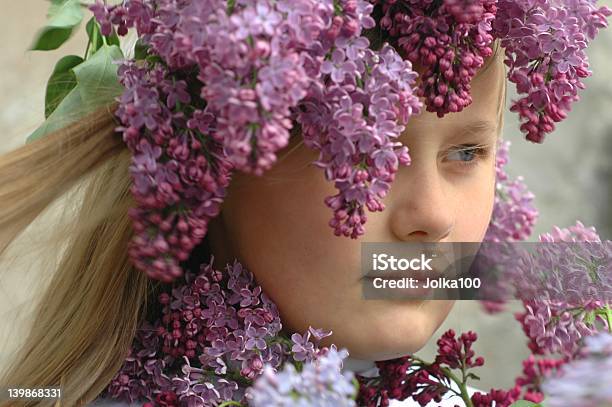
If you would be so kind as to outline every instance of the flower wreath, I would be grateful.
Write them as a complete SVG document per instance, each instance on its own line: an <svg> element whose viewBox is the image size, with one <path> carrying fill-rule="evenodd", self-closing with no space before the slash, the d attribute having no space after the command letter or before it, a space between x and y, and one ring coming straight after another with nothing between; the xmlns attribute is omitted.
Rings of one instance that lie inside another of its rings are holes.
<svg viewBox="0 0 612 407"><path fill-rule="evenodd" d="M356 238L364 234L367 212L384 211L383 201L400 166L410 165L409 150L397 140L411 116L425 109L440 116L461 111L471 103L470 83L498 41L504 50L508 81L515 84L519 96L510 109L519 114L526 139L539 144L568 113L590 71L585 50L612 11L589 0L143 0L125 0L112 5L98 1L88 6L95 16L86 24L89 41L84 58L72 55L60 59L48 83L45 111L47 122L29 138L33 140L58 127L76 104L88 109L116 99L120 133L132 154L130 170L135 205L129 213L135 231L128 250L134 267L167 284L158 297L159 312L141 323L129 355L103 395L162 406L386 406L390 400L412 398L423 405L453 391L469 406L536 405L546 397L547 406L566 405L572 396L563 388L563 380L578 380L575 371L598 374L597 383L611 383L612 339L612 308L610 302L596 301L578 305L554 301L524 301L525 311L517 315L536 355L524 361L524 372L513 389L467 395L467 381L478 377L469 371L485 362L471 350L477 334L446 332L438 342L438 354L431 364L414 356L376 363L380 374L372 379L340 370L347 351L318 345L332 333L312 328L304 334L283 335L277 308L255 283L252 275L237 262L222 271L212 269L212 260L191 271L182 267L206 235L208 222L217 215L234 171L261 175L276 162L276 152L287 145L293 130L300 129L305 145L319 152L315 163L338 191L324 200L333 213L329 223L335 235ZM494 212L485 240L496 242L525 240L531 233L538 213L521 178L510 179L503 169L508 160L508 142L501 142L497 154L497 185ZM52 0L49 23L39 34L32 49L56 49L66 40L83 17L79 0ZM539 237L541 241L601 242L594 229L578 224ZM599 277L610 277L610 241L592 262ZM571 406L610 401L610 390L594 388ZM134 28L138 36L133 57L124 58L119 37ZM424 67L419 87L413 65L417 63ZM376 47L369 42L368 31L382 40ZM485 304L493 311L500 304Z"/></svg>

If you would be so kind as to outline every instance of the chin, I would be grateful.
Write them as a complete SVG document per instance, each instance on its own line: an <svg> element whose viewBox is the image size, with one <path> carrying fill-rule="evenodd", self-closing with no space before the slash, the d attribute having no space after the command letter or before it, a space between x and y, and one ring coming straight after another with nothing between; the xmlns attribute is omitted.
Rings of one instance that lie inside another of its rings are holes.
<svg viewBox="0 0 612 407"><path fill-rule="evenodd" d="M383 315L376 315L371 318L364 318L354 324L358 330L353 331L346 337L341 338L337 335L335 339L340 339L348 349L351 357L364 360L386 360L400 357L415 353L421 349L429 342L452 308L452 301L426 301L421 307L410 305L407 310L405 304L400 306L397 312L397 305L394 310Z"/></svg>

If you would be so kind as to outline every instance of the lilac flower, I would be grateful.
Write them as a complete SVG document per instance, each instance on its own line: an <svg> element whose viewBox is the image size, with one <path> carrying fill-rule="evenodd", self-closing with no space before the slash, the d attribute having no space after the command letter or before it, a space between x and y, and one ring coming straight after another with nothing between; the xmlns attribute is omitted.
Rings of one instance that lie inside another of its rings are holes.
<svg viewBox="0 0 612 407"><path fill-rule="evenodd" d="M492 216L484 240L492 242L504 242L525 240L530 236L539 213L533 205L534 196L527 188L521 176L511 181L505 171L504 167L508 162L510 141L501 141L498 146L496 157L496 192Z"/></svg>
<svg viewBox="0 0 612 407"><path fill-rule="evenodd" d="M545 404L552 407L558 407L572 405L579 405L585 407L595 407L612 405L612 366L612 333L601 333L595 336L585 338L585 347L582 357L562 367L560 373L548 378L541 386L546 395Z"/></svg>
<svg viewBox="0 0 612 407"><path fill-rule="evenodd" d="M394 7L394 2L373 1L382 5L383 17L380 24L397 42L407 59L414 63L420 63L424 68L422 79L423 86L416 93L424 98L428 111L435 112L441 117L450 112L460 112L473 101L469 91L469 84L478 70L484 63L484 59L492 54L491 46L493 41L492 29L491 25L496 15L496 1L491 0L469 1L444 1L440 7L432 7L429 1L414 1L408 0L400 3L408 3L401 7Z"/></svg>
<svg viewBox="0 0 612 407"><path fill-rule="evenodd" d="M258 327L249 326L246 330L246 336L245 349L251 350L256 348L262 350L266 349L266 343L264 338L268 335L268 330L262 327L256 328Z"/></svg>
<svg viewBox="0 0 612 407"><path fill-rule="evenodd" d="M316 344L317 344L323 339L332 335L332 331L328 331L318 328L309 327L308 331L314 338Z"/></svg>
<svg viewBox="0 0 612 407"><path fill-rule="evenodd" d="M291 337L293 344L291 350L293 354L294 359L298 361L312 360L315 356L315 351L313 343L309 341L310 335L309 332L302 336L298 333L294 333Z"/></svg>
<svg viewBox="0 0 612 407"><path fill-rule="evenodd" d="M321 73L330 75L331 79L338 84L344 82L346 76L354 75L357 69L356 64L351 60L346 58L346 54L341 47L333 51L331 59L324 61L321 67ZM351 53L355 56L358 56L353 52ZM354 51L352 47L350 51ZM364 40L368 40L364 38Z"/></svg>
<svg viewBox="0 0 612 407"><path fill-rule="evenodd" d="M184 276L184 281L170 291L159 295L158 300L161 307L161 315L152 322L144 321L138 331L129 354L121 369L113 379L107 390L109 397L132 401L147 399L151 401L166 394L174 394L180 403L202 406L212 406L227 400L243 400L245 388L264 372L264 365L275 370L289 360L299 360L300 349L292 348L291 340L281 335L282 326L277 308L255 283L254 276L237 261L226 266L226 276L212 268L212 258L209 263L202 264L199 273L188 272ZM319 348L319 342L332 332L311 328L303 335L295 333L293 338L299 337L301 345L311 353L310 362L328 353L328 348ZM245 291L249 293L250 301L242 301Z"/></svg>
<svg viewBox="0 0 612 407"><path fill-rule="evenodd" d="M203 406L224 399L232 399L238 387L233 378L240 374L251 380L261 374L265 362L276 368L283 362L288 350L268 342L277 336L281 329L280 319L275 305L265 298L259 286L255 287L253 275L237 263L227 267L233 283L230 288L225 280L218 281L218 271L213 269L211 264L203 264L199 274L186 273L184 284L158 297L163 307L161 317L152 323L145 322L134 342L130 356L126 360L124 366L111 383L109 390L111 397L133 400L146 398L152 400L161 393L170 391L176 394L179 401ZM236 291L247 290L259 297L248 304L228 303L228 299L240 293ZM245 310L262 312L265 318L252 318ZM249 283L237 285L237 281Z"/></svg>
<svg viewBox="0 0 612 407"><path fill-rule="evenodd" d="M524 96L513 103L511 110L518 113L522 121L521 130L525 133L528 140L539 143L543 141L545 134L553 131L556 123L566 118L572 103L578 100L578 91L585 87L581 80L590 75L588 59L584 51L590 40L594 39L599 29L607 26L607 17L612 14L612 10L605 7L597 7L596 2L588 0L571 0L555 2L543 1L529 2L529 6L523 2L500 0L498 4L498 13L493 25L495 36L501 39L501 44L505 49L506 63L509 67L508 78L517 85L518 92Z"/></svg>
<svg viewBox="0 0 612 407"><path fill-rule="evenodd" d="M247 398L251 407L266 406L335 407L356 405L353 397L356 391L351 381L353 377L352 372L341 372L342 361L349 353L345 350L338 351L332 348L328 352L317 359L304 365L301 372L297 372L292 364L287 364L282 371L276 372L270 366L266 366L263 373L247 392Z"/></svg>
<svg viewBox="0 0 612 407"><path fill-rule="evenodd" d="M587 228L578 221L575 226L567 229L555 228L552 234L542 235L534 253L524 257L517 265L517 272L524 278L516 279L518 283L525 282L517 288L524 303L524 312L516 315L530 341L530 348L536 353L541 354L559 352L569 357L574 357L580 345L580 339L610 328L609 310L612 306L612 241L601 242L594 228ZM583 238L587 238L593 242L577 242Z"/></svg>
<svg viewBox="0 0 612 407"><path fill-rule="evenodd" d="M583 223L576 220L576 224L567 228L562 229L557 226L553 226L552 232L540 235L539 240L542 242L601 242L601 240L594 227L585 227Z"/></svg>
<svg viewBox="0 0 612 407"><path fill-rule="evenodd" d="M364 225L367 219L364 209L379 211L384 209L382 202L400 165L408 165L410 161L406 147L394 141L405 128L393 121L406 119L419 111L420 103L412 93L412 85L417 76L412 72L410 63L402 60L392 47L386 43L377 54L368 49L362 51L356 71L344 70L346 84L363 84L363 88L336 83L322 93L315 93L316 98L302 105L304 109L298 118L302 126L306 145L320 150L319 159L314 163L324 169L326 178L334 183L339 193L324 200L335 213L329 223L335 234L356 238L364 233ZM364 114L367 109L372 113L367 120ZM318 121L322 117L328 117L326 121ZM325 109L322 114L314 110ZM337 72L330 68L329 73Z"/></svg>

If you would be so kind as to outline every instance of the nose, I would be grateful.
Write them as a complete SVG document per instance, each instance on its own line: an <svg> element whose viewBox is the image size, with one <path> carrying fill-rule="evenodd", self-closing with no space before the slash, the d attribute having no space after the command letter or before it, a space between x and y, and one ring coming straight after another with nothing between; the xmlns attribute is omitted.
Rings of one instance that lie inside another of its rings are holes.
<svg viewBox="0 0 612 407"><path fill-rule="evenodd" d="M386 206L389 211L389 226L394 236L401 241L438 242L448 238L452 231L455 223L455 208L451 197L452 189L446 187L445 180L439 172L435 162L419 162L415 160L410 166L404 168L399 171L389 194Z"/></svg>

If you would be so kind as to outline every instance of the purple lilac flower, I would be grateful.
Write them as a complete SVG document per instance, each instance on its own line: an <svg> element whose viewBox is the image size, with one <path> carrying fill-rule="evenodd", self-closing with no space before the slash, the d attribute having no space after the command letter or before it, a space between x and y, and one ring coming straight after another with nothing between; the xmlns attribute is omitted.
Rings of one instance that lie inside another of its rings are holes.
<svg viewBox="0 0 612 407"><path fill-rule="evenodd" d="M315 360L321 353L326 351L326 348L320 348L320 342L325 338L332 335L332 331L327 331L320 329L316 329L312 327L309 327L308 331L302 335L298 333L295 333L291 335L293 359L299 361L305 361L309 362Z"/></svg>
<svg viewBox="0 0 612 407"><path fill-rule="evenodd" d="M507 141L501 141L498 146L496 158L496 192L492 216L484 240L490 242L500 242L521 241L527 239L531 234L539 213L533 205L534 196L527 188L521 176L511 180L505 171L505 166L509 160L509 148L511 143Z"/></svg>
<svg viewBox="0 0 612 407"><path fill-rule="evenodd" d="M573 361L562 367L559 373L547 379L541 386L546 395L545 406L556 407L574 406L589 407L598 407L612 405L612 363L612 333L601 333L595 336L585 338L585 346L584 351L580 359Z"/></svg>
<svg viewBox="0 0 612 407"><path fill-rule="evenodd" d="M428 111L435 112L441 117L450 112L459 112L471 104L470 83L479 68L483 66L485 58L492 55L493 38L491 25L496 15L496 0L465 1L445 0L440 6L432 6L431 1L422 1L410 0L387 2L374 0L373 3L382 5L383 17L380 25L395 39L407 59L424 67L422 78L422 85L418 90L418 96L424 97Z"/></svg>
<svg viewBox="0 0 612 407"><path fill-rule="evenodd" d="M360 57L352 62L346 52L337 52L333 58L344 58L330 63L329 72L333 75L340 68L344 74L331 79L335 83L310 94L314 95L301 104L302 110L298 119L302 126L305 144L320 151L319 159L314 163L325 170L326 179L334 183L339 193L324 200L335 213L329 224L334 228L335 234L356 238L364 233L364 225L367 219L365 211L382 211L384 207L382 200L386 195L400 165L408 165L410 161L407 148L395 140L405 128L400 122L419 112L420 103L412 91L416 78L409 62L402 59L390 45L386 44L377 53L369 49L352 50Z"/></svg>
<svg viewBox="0 0 612 407"><path fill-rule="evenodd" d="M139 328L129 353L121 369L113 379L106 390L108 396L132 402L146 399L153 401L160 397L175 397L181 403L197 406L214 406L225 400L242 400L246 387L264 372L264 367L277 369L284 363L297 360L314 361L327 353L329 349L319 347L320 341L332 333L311 327L303 336L296 332L292 338L300 338L299 343L311 352L308 358L300 358L301 352L289 338L284 337L277 307L255 283L254 276L238 262L228 265L224 274L212 268L212 260L202 265L199 273L186 273L183 281L169 292L164 292L159 295L158 301L161 307L161 315L152 322L144 321ZM249 301L243 301L248 291Z"/></svg>
<svg viewBox="0 0 612 407"><path fill-rule="evenodd" d="M516 85L518 93L524 96L512 104L511 110L518 113L523 123L521 129L530 141L541 143L546 135L554 130L555 123L565 119L571 108L571 104L579 99L578 90L585 88L582 79L590 75L588 60L585 50L590 40L594 39L599 29L607 27L607 17L612 14L612 10L605 7L597 7L596 2L591 0L535 1L521 1L499 0L497 17L493 23L494 35L501 39L501 45L505 48L506 63L509 67L508 78Z"/></svg>
<svg viewBox="0 0 612 407"><path fill-rule="evenodd" d="M275 372L271 367L266 366L263 373L247 391L247 398L251 407L281 406L316 407L332 407L355 406L354 395L357 391L351 381L354 377L352 372L341 372L342 361L349 354L345 349L338 351L333 347L327 352L311 362L305 364L299 373L292 364L286 364L282 371Z"/></svg>
<svg viewBox="0 0 612 407"><path fill-rule="evenodd" d="M133 153L132 175L137 206L130 211L136 233L130 245L130 257L135 266L154 278L168 282L182 275L180 264L206 234L209 220L217 215L233 170L261 174L275 163L277 150L286 147L295 117L311 136L307 144L321 152L319 165L326 168L326 177L335 184L340 193L326 201L335 214L331 224L337 234L356 237L364 233L365 209L379 211L398 165L410 163L407 150L394 140L403 128L397 121L406 122L411 114L418 111L419 101L411 91L416 76L392 47L387 46L378 55L370 50L361 30L376 26L371 14L373 6L365 0L287 1L253 0L236 2L230 13L224 0L208 1L128 0L119 5L109 6L97 1L91 8L106 34L116 25L120 34L134 25L152 60L123 62L118 72L124 90L117 112L124 140ZM313 104L322 105L328 116L336 118L332 126L319 126L324 122L308 113Z"/></svg>
<svg viewBox="0 0 612 407"><path fill-rule="evenodd" d="M161 318L151 323L145 322L139 330L130 354L121 370L111 383L108 390L111 397L133 400L146 398L152 400L160 393L170 391L177 395L179 401L199 406L208 406L219 401L241 397L235 377L251 380L261 374L264 364L277 368L282 362L288 349L275 340L281 329L280 318L276 307L255 284L253 276L237 262L226 268L227 278L218 279L222 274L212 268L212 263L203 265L200 274L186 274L184 284L174 288L171 293L162 293L158 300L163 307ZM245 290L257 294L257 300L247 304L239 302ZM257 313L261 318L252 318Z"/></svg>
<svg viewBox="0 0 612 407"><path fill-rule="evenodd" d="M523 257L517 265L518 271L523 278L516 283L525 282L517 288L524 303L524 311L516 315L530 341L529 345L534 353L543 354L558 352L573 358L579 348L581 338L593 335L600 331L610 329L609 311L612 307L612 241L601 241L594 228L587 228L579 222L574 226L566 229L555 228L553 233L540 236L540 242L533 254Z"/></svg>
<svg viewBox="0 0 612 407"><path fill-rule="evenodd" d="M532 233L533 228L538 217L538 210L533 206L534 195L528 190L521 176L511 180L504 167L509 163L509 150L511 142L507 140L500 140L497 147L496 158L496 184L494 205L490 222L483 240L488 243L483 245L477 258L479 270L484 270L487 274L488 284L482 288L483 297L496 300L483 300L481 304L487 313L496 313L502 311L505 306L506 299L512 297L512 279L503 274L508 272L508 264L513 265L516 261L518 246L504 243L526 240ZM494 283L491 277L494 272L499 276Z"/></svg>

